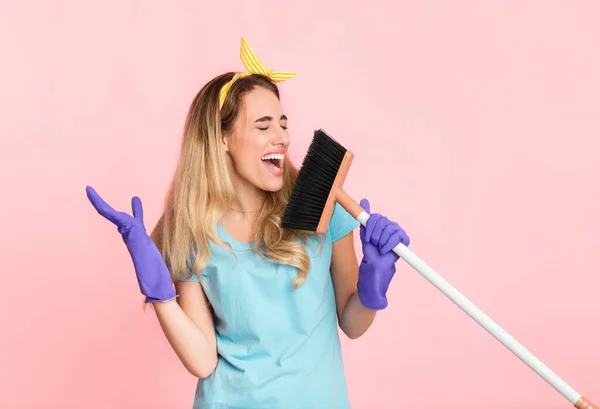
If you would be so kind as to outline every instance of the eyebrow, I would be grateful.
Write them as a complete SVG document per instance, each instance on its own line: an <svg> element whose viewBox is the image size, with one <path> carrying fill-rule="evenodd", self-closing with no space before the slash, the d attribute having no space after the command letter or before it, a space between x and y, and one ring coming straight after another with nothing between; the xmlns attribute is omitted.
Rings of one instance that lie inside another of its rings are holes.
<svg viewBox="0 0 600 409"><path fill-rule="evenodd" d="M269 116L263 116L255 121L255 123L260 122L272 121L273 119L273 117ZM286 115L282 115L280 118L280 120L286 120L288 119Z"/></svg>

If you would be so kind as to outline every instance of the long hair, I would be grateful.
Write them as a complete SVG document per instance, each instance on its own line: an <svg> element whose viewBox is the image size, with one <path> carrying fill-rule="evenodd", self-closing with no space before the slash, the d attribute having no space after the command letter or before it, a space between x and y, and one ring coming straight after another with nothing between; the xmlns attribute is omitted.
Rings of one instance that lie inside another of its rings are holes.
<svg viewBox="0 0 600 409"><path fill-rule="evenodd" d="M263 87L273 92L279 100L280 96L277 86L265 76L251 75L236 80L229 91L223 107L219 110L219 91L236 74L231 72L216 77L207 83L197 94L191 104L186 118L179 160L165 200L164 210L150 236L161 253L174 281L181 275L189 279L192 272L202 284L200 272L211 258L209 241L227 247L217 234L217 223L229 208L235 193L228 170L226 153L222 142L223 136L232 130L241 109L244 95L257 87ZM276 192L268 192L263 206L258 216L253 233L254 248L260 256L277 263L291 265L299 271L293 281L295 287L300 286L306 279L310 265L310 260L304 245L313 233L280 228L279 222L292 191L298 172L286 155L283 167L283 188Z"/></svg>

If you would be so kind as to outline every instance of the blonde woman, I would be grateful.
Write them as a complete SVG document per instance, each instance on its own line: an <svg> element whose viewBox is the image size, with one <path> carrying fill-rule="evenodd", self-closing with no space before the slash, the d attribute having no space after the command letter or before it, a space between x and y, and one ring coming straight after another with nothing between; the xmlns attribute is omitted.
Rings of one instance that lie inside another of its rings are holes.
<svg viewBox="0 0 600 409"><path fill-rule="evenodd" d="M153 306L164 333L185 368L199 379L194 404L196 409L299 408L345 409L350 407L346 387L338 327L351 339L359 337L370 327L377 311L387 307L386 291L394 274L397 256L390 250L400 242L409 245L409 238L397 224L378 214L373 214L366 227L359 226L363 256L359 266L353 243L353 232L360 224L338 205L335 209L327 233L322 236L299 231L282 230L279 223L298 172L287 158L290 139L277 85L269 75L253 73L241 76L228 73L214 78L202 88L192 103L186 121L180 157L167 197L163 213L150 237L145 230L141 200L135 196L132 200L133 216L113 210L91 187L87 187L88 197L98 212L116 225L131 255L141 291ZM364 198L360 204L369 212L369 203Z"/></svg>

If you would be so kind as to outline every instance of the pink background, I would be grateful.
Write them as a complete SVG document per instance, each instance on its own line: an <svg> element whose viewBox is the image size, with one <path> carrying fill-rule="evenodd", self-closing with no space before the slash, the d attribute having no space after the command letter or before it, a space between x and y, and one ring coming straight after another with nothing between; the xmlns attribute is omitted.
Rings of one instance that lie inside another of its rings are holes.
<svg viewBox="0 0 600 409"><path fill-rule="evenodd" d="M373 209L399 222L410 234L414 251L571 385L596 403L600 403L600 305L598 301L600 225L600 7L596 1L538 1L370 2L363 3L308 1L291 3L271 1L110 1L3 2L0 8L0 164L2 177L0 319L0 408L191 408L195 384L169 347L151 310L144 313L130 258L114 227L97 215L85 197L85 184L91 184L115 207L128 211L132 194L142 197L148 227L154 226L177 159L182 124L190 101L205 81L224 70L240 70L239 43L244 36L270 69L296 70L299 75L282 86L283 102L290 118L293 156L299 164L315 128L324 127L357 155L345 188L357 199L369 197ZM354 409L421 408L568 408L571 404L406 264L401 262L389 296L391 302L367 335L356 341L343 340L350 395Z"/></svg>

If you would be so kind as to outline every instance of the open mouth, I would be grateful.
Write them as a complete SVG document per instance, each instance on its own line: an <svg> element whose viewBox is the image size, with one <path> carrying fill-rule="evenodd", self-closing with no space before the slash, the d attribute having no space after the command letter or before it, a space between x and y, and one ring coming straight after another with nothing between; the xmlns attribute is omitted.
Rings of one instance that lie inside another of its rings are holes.
<svg viewBox="0 0 600 409"><path fill-rule="evenodd" d="M261 159L263 163L270 170L274 173L277 174L281 172L283 166L284 154L270 154L262 157Z"/></svg>

